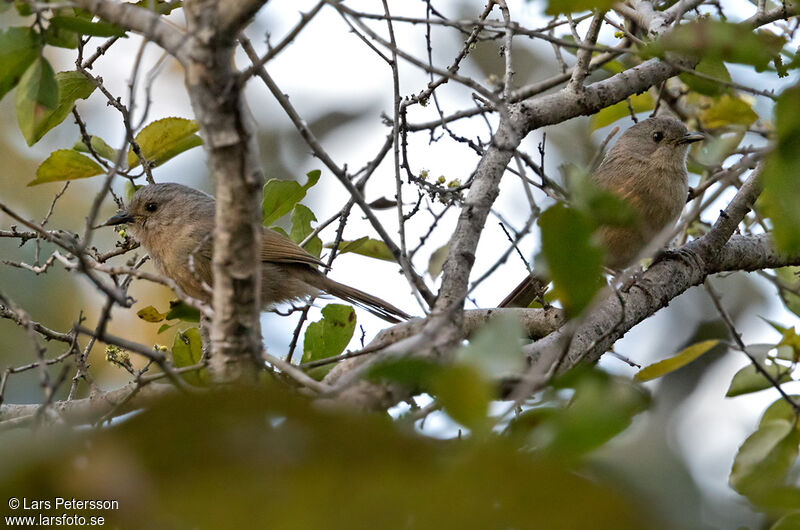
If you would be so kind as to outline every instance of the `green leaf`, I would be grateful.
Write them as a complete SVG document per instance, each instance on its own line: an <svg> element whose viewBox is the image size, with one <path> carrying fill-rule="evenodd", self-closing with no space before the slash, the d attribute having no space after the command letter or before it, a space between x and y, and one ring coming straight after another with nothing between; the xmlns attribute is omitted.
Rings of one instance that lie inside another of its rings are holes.
<svg viewBox="0 0 800 530"><path fill-rule="evenodd" d="M172 320L177 319L186 322L200 322L200 311L179 300L172 300L169 302L170 308L167 314L165 315L167 320Z"/></svg>
<svg viewBox="0 0 800 530"><path fill-rule="evenodd" d="M622 101L618 103L602 109L591 117L591 122L590 129L595 130L611 124L622 118L630 117L630 112L627 101ZM635 114L652 110L656 103L648 91L628 97Z"/></svg>
<svg viewBox="0 0 800 530"><path fill-rule="evenodd" d="M539 220L542 236L542 253L545 259L557 293L568 315L575 315L585 308L601 285L603 255L602 250L590 244L592 225L585 215L558 202L542 213Z"/></svg>
<svg viewBox="0 0 800 530"><path fill-rule="evenodd" d="M649 394L637 385L624 378L612 376L595 369L582 368L567 374L556 382L556 387L574 388L574 393L567 407L540 418L541 424L534 429L530 437L533 444L547 453L567 458L576 458L596 449L627 428L635 415L647 409L650 402Z"/></svg>
<svg viewBox="0 0 800 530"><path fill-rule="evenodd" d="M302 361L306 362L323 359L342 353L351 339L356 325L356 315L354 310L351 306L339 304L328 304L322 310L322 319L308 325L304 337L304 350Z"/></svg>
<svg viewBox="0 0 800 530"><path fill-rule="evenodd" d="M293 210L291 218L292 224L291 231L289 235L290 239L296 243L300 243L314 231L310 223L318 221L312 211L302 204L296 204ZM308 252L317 257L321 256L322 246L322 242L319 237L315 236L304 247Z"/></svg>
<svg viewBox="0 0 800 530"><path fill-rule="evenodd" d="M58 87L52 67L46 59L39 57L27 69L20 80L16 93L16 108L19 127L29 146L34 144L45 133L40 131L40 124L49 115L49 111L55 108L59 100Z"/></svg>
<svg viewBox="0 0 800 530"><path fill-rule="evenodd" d="M699 115L700 121L705 129L714 129L734 125L749 126L757 120L758 116L753 110L751 104L747 102L739 96L733 96L729 94L724 94L712 104L712 105L702 110Z"/></svg>
<svg viewBox="0 0 800 530"><path fill-rule="evenodd" d="M705 78L694 75L690 72L684 72L679 75L680 79L692 90L701 94L712 96L716 96L730 90L727 86ZM732 80L729 72L723 61L717 58L708 58L700 60L693 71L722 81L730 82Z"/></svg>
<svg viewBox="0 0 800 530"><path fill-rule="evenodd" d="M705 141L696 143L692 150L692 157L687 162L687 166L693 157L701 164L705 166L714 166L721 165L732 153L739 145L744 137L746 132L746 127L737 127L730 132L716 136L709 135ZM704 166L690 168L694 173L703 174L705 170Z"/></svg>
<svg viewBox="0 0 800 530"><path fill-rule="evenodd" d="M489 404L493 396L492 388L476 369L468 365L456 364L445 369L434 376L431 383L432 389L446 413L455 421L471 429L485 428L487 419Z"/></svg>
<svg viewBox="0 0 800 530"><path fill-rule="evenodd" d="M339 248L339 254L351 252L373 258L394 262L394 256L383 241L370 238L366 236L356 240L350 241L341 241ZM324 248L332 248L334 244L328 243Z"/></svg>
<svg viewBox="0 0 800 530"><path fill-rule="evenodd" d="M778 420L785 420L794 423L796 416L794 409L783 397L780 397L767 408L763 414L759 423L759 428L767 424L768 422ZM797 403L800 402L800 395L790 395L789 397Z"/></svg>
<svg viewBox="0 0 800 530"><path fill-rule="evenodd" d="M172 348L173 365L178 368L196 365L202 360L202 339L198 328L190 328L183 332L176 333ZM186 382L194 386L208 386L209 380L207 370L204 368L197 371L192 371L180 374Z"/></svg>
<svg viewBox="0 0 800 530"><path fill-rule="evenodd" d="M142 185L136 185L131 183L130 181L125 181L124 191L126 202L129 202L131 198L136 191L142 187Z"/></svg>
<svg viewBox="0 0 800 530"><path fill-rule="evenodd" d="M777 139L775 147L767 157L761 176L764 190L758 204L762 205L764 213L772 220L774 238L779 250L793 254L800 251L800 177L796 169L800 166L800 93L800 86L795 85L781 93L774 110Z"/></svg>
<svg viewBox="0 0 800 530"><path fill-rule="evenodd" d="M63 149L53 152L37 169L36 178L27 184L29 186L52 182L73 180L91 177L100 174L104 173L103 168L94 161L87 157L72 150Z"/></svg>
<svg viewBox="0 0 800 530"><path fill-rule="evenodd" d="M152 122L145 127L136 135L135 140L139 146L142 156L154 167L158 166L181 153L187 150L202 144L201 138L195 134L199 128L195 120L173 117L169 117ZM128 156L128 167L133 168L139 164L139 159L133 149L129 147Z"/></svg>
<svg viewBox="0 0 800 530"><path fill-rule="evenodd" d="M65 71L55 75L58 93L58 102L54 109L49 110L41 109L40 113L34 118L30 138L26 135L29 145L35 143L40 139L50 130L62 122L71 112L77 99L87 99L95 89L95 85L78 71Z"/></svg>
<svg viewBox="0 0 800 530"><path fill-rule="evenodd" d="M38 35L32 29L25 27L12 27L0 32L0 99L18 83L21 77L38 56L40 47Z"/></svg>
<svg viewBox="0 0 800 530"><path fill-rule="evenodd" d="M160 14L170 14L175 9L182 7L183 2L179 1L159 0L140 0L132 4L145 9L152 10Z"/></svg>
<svg viewBox="0 0 800 530"><path fill-rule="evenodd" d="M785 515L778 520L771 526L769 530L796 530L800 529L800 512L796 512Z"/></svg>
<svg viewBox="0 0 800 530"><path fill-rule="evenodd" d="M321 175L321 171L317 170L313 170L307 174L307 180L306 184L301 186L297 181L287 181L275 179L270 179L264 186L262 208L264 226L269 226L275 222L284 215L290 212L298 202L304 198L308 190L317 183Z"/></svg>
<svg viewBox="0 0 800 530"><path fill-rule="evenodd" d="M738 371L734 376L725 397L733 397L766 389L773 387L769 380L756 370L756 368L751 364ZM789 368L775 364L764 366L765 371L778 383L783 383L791 380L791 371Z"/></svg>
<svg viewBox="0 0 800 530"><path fill-rule="evenodd" d="M787 472L797 457L800 434L793 421L775 419L763 423L741 446L734 460L729 480L731 486L740 493L751 498L762 499L772 491L782 486Z"/></svg>
<svg viewBox="0 0 800 530"><path fill-rule="evenodd" d="M586 172L574 167L569 167L567 181L573 206L582 213L586 214L592 222L594 227L603 226L633 226L637 220L637 214L630 206L617 195L607 190L599 188L591 179Z"/></svg>
<svg viewBox="0 0 800 530"><path fill-rule="evenodd" d="M612 0L548 0L547 7L545 13L549 15L554 15L572 13L595 9L604 10L610 9L615 2Z"/></svg>
<svg viewBox="0 0 800 530"><path fill-rule="evenodd" d="M160 322L164 320L167 315L159 312L155 307L151 306L147 306L137 312L137 316L141 319L147 322L154 323Z"/></svg>
<svg viewBox="0 0 800 530"><path fill-rule="evenodd" d="M67 29L61 28L51 25L49 25L44 31L43 36L45 44L68 49L76 49L80 41L80 36L76 33Z"/></svg>
<svg viewBox="0 0 800 530"><path fill-rule="evenodd" d="M441 274L443 267L445 261L449 252L449 242L434 251L429 260L428 269L428 273L434 280Z"/></svg>
<svg viewBox="0 0 800 530"><path fill-rule="evenodd" d="M116 161L117 157L117 151L111 147L100 137L92 135L90 138L90 144L95 153L105 159L111 161ZM73 150L85 153L90 153L89 149L83 141L78 141L73 146Z"/></svg>
<svg viewBox="0 0 800 530"><path fill-rule="evenodd" d="M445 369L442 364L419 358L397 358L379 362L370 368L366 378L373 382L393 382L416 389L428 390L435 376Z"/></svg>
<svg viewBox="0 0 800 530"><path fill-rule="evenodd" d="M781 50L785 42L784 38L764 30L755 32L748 25L722 22L718 20L702 19L679 26L645 48L647 54L663 57L666 52L673 52L687 56L701 58L707 61L748 64L754 66L758 72L765 70L773 59Z"/></svg>
<svg viewBox="0 0 800 530"><path fill-rule="evenodd" d="M676 370L688 364L710 350L718 344L719 340L708 340L697 343L686 348L674 356L650 365L642 369L634 376L634 380L641 382L651 380L660 377Z"/></svg>
<svg viewBox="0 0 800 530"><path fill-rule="evenodd" d="M794 293L800 292L800 267L782 267L775 270L775 274L781 282L786 288L780 292L783 301L787 309L796 315L800 317L800 295Z"/></svg>
<svg viewBox="0 0 800 530"><path fill-rule="evenodd" d="M511 315L498 315L490 320L471 337L468 345L460 349L456 357L460 363L473 365L483 376L492 379L499 379L506 376L522 373L525 367L524 357L522 353L522 341L525 335L518 319Z"/></svg>
<svg viewBox="0 0 800 530"><path fill-rule="evenodd" d="M762 320L768 324L781 334L784 334L788 328L779 324L779 323L770 320L763 317L758 317Z"/></svg>
<svg viewBox="0 0 800 530"><path fill-rule="evenodd" d="M157 332L157 334L161 334L166 331L178 324L171 324L173 325L167 324L162 324L159 328Z"/></svg>
<svg viewBox="0 0 800 530"><path fill-rule="evenodd" d="M127 34L124 29L116 25L104 22L92 22L83 17L75 16L55 16L50 19L51 26L67 30L84 35L100 37L123 37Z"/></svg>

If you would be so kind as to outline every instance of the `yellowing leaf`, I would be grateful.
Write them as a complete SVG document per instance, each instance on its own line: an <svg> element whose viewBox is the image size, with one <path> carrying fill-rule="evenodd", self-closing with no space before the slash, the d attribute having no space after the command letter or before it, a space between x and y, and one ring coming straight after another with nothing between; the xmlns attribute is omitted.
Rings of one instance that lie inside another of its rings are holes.
<svg viewBox="0 0 800 530"><path fill-rule="evenodd" d="M601 110L591 117L591 130L595 130L611 124L622 118L630 117L630 112L627 101L622 101ZM652 110L655 106L655 102L649 92L645 92L628 97L635 114Z"/></svg>
<svg viewBox="0 0 800 530"><path fill-rule="evenodd" d="M147 125L136 135L135 140L139 147L144 158L154 166L160 165L177 155L187 150L202 144L201 138L195 134L199 128L195 120L173 117L158 120ZM128 167L133 168L139 164L139 159L133 149L129 147L128 156Z"/></svg>
<svg viewBox="0 0 800 530"><path fill-rule="evenodd" d="M641 382L654 379L676 370L688 364L710 350L718 344L720 340L707 340L695 344L688 347L672 357L647 366L638 372L634 377L635 380Z"/></svg>
<svg viewBox="0 0 800 530"><path fill-rule="evenodd" d="M699 116L704 128L709 129L721 128L730 125L738 125L749 126L757 120L758 116L753 110L750 104L740 97L731 96L730 94L724 94L718 99L711 106L701 111Z"/></svg>
<svg viewBox="0 0 800 530"><path fill-rule="evenodd" d="M36 174L36 178L27 184L29 186L52 182L74 180L93 176L104 173L103 168L98 164L89 158L72 150L63 149L53 152L38 168Z"/></svg>
<svg viewBox="0 0 800 530"><path fill-rule="evenodd" d="M435 251L434 251L429 260L428 273L433 279L437 278L442 271L443 266L449 252L449 243L442 246Z"/></svg>
<svg viewBox="0 0 800 530"><path fill-rule="evenodd" d="M393 255L389 249L383 241L370 238L365 236L356 240L350 241L341 241L339 248L339 253L346 253L351 252L373 258L394 262L395 260ZM326 244L325 248L332 248L333 244Z"/></svg>
<svg viewBox="0 0 800 530"><path fill-rule="evenodd" d="M147 322L154 323L160 322L164 320L167 315L159 312L155 307L151 306L147 306L137 312L137 316L141 319Z"/></svg>

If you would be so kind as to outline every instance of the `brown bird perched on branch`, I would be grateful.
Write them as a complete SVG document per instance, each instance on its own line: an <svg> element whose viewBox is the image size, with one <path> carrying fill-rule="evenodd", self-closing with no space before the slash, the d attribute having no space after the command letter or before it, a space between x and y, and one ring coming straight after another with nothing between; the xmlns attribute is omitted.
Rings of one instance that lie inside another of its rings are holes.
<svg viewBox="0 0 800 530"><path fill-rule="evenodd" d="M638 123L625 131L589 179L598 187L612 193L628 204L636 215L636 222L631 226L602 226L598 228L598 234L606 249L606 265L613 269L621 269L630 265L653 238L663 229L674 224L680 215L688 197L688 184L685 163L689 144L705 138L701 133L689 132L684 124L670 117L652 117ZM539 292L541 282L529 276L524 280L500 303L498 307L527 307Z"/></svg>
<svg viewBox="0 0 800 530"><path fill-rule="evenodd" d="M212 285L212 237L215 213L215 199L200 191L175 183L161 183L142 187L134 193L126 209L111 217L103 226L127 224L132 235L147 251L160 272L173 280L189 296L210 302L210 294L203 284ZM262 264L261 301L263 308L282 302L300 299L327 293L358 306L390 322L411 318L407 314L382 299L330 279L317 269L326 265L288 238L270 229L263 229L260 255Z"/></svg>

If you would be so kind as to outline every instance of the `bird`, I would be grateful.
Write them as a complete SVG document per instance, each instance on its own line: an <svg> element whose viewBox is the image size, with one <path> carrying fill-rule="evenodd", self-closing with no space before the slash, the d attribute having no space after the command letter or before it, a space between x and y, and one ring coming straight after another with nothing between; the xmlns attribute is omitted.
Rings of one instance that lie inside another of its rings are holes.
<svg viewBox="0 0 800 530"><path fill-rule="evenodd" d="M163 275L173 280L185 294L210 303L211 294L206 286L213 286L212 265L214 219L216 202L213 197L199 190L176 183L157 183L141 187L132 195L126 208L119 211L101 226L112 226L126 224L131 235L145 248L156 267ZM317 267L328 268L324 263L288 238L273 230L263 227L260 252L261 270L261 305L266 309L281 302L300 300L326 293L358 306L387 321L394 323L409 319L409 315L382 299L328 278Z"/></svg>
<svg viewBox="0 0 800 530"><path fill-rule="evenodd" d="M640 121L626 130L606 155L600 165L590 176L590 180L599 188L615 195L631 208L637 220L630 226L601 225L596 231L606 250L606 266L613 270L620 270L630 265L653 238L666 227L674 225L681 213L688 197L688 181L685 163L689 145L706 137L701 133L689 131L681 121L668 116L657 116ZM540 290L541 280L527 276L497 307L528 307Z"/></svg>

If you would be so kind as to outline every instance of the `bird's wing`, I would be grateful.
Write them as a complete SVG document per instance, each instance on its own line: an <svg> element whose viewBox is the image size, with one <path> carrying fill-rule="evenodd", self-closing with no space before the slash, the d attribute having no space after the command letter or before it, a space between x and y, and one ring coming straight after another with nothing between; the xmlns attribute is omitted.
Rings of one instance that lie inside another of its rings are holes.
<svg viewBox="0 0 800 530"><path fill-rule="evenodd" d="M261 262L288 263L295 263L326 267L327 268L325 264L292 241L274 230L264 228L262 237L261 256Z"/></svg>

